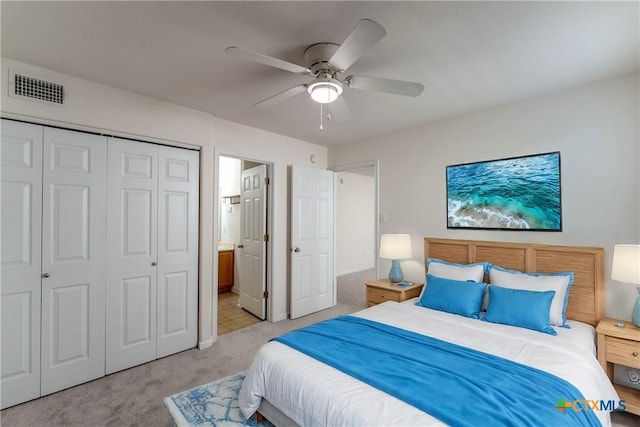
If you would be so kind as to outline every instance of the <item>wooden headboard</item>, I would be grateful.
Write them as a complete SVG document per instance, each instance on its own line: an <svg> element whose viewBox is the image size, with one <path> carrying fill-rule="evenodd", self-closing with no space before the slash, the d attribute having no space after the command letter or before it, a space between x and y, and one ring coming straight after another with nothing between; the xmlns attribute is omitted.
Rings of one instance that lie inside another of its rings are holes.
<svg viewBox="0 0 640 427"><path fill-rule="evenodd" d="M570 271L574 273L574 282L571 288L566 314L567 319L575 320L596 326L597 322L603 317L604 303L604 249L595 247L562 246L522 243L516 243L430 238L424 238L425 259L430 257L463 264L478 262L489 262L504 268L527 272L549 273Z"/></svg>

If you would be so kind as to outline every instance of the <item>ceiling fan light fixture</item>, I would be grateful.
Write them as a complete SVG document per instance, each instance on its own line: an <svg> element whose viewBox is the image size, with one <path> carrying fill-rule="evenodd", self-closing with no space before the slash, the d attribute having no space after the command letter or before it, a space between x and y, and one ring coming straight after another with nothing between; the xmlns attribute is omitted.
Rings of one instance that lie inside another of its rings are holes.
<svg viewBox="0 0 640 427"><path fill-rule="evenodd" d="M311 97L314 101L323 104L334 102L342 93L343 89L342 85L339 81L330 79L318 79L308 86L307 90Z"/></svg>

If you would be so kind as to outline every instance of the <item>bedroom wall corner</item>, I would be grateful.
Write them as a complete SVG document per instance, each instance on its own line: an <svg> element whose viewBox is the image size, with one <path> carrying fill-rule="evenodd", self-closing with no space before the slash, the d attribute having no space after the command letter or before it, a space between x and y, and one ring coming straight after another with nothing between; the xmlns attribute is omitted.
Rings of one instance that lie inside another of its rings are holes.
<svg viewBox="0 0 640 427"><path fill-rule="evenodd" d="M310 158L313 153L316 167L326 168L328 153L326 147L219 119L207 113L136 94L2 57L2 90L0 109L2 116L40 123L109 134L177 146L200 147L199 298L199 346L204 349L217 339L212 321L218 310L212 303L217 296L212 291L214 272L214 214L215 152L220 151L246 158L256 158L273 162L274 200L272 245L274 257L272 288L271 321L287 319L288 217L287 167L292 164L311 165ZM24 72L28 75L64 84L68 93L64 108L8 97L9 70Z"/></svg>
<svg viewBox="0 0 640 427"><path fill-rule="evenodd" d="M438 121L353 143L331 147L329 153L329 167L374 158L380 159L380 212L387 212L387 223L380 225L380 232L403 232L412 234L414 259L403 262L403 269L408 280L424 281L422 238L426 236L449 238L595 246L605 248L605 316L629 319L636 291L633 286L612 281L610 277L613 246L617 243L640 243L640 139L639 72L629 74L576 87L517 102ZM448 165L546 152L561 151L563 232L537 232L470 230L451 230L446 228L447 211L445 169ZM384 263L380 263L379 277L383 276L389 267Z"/></svg>

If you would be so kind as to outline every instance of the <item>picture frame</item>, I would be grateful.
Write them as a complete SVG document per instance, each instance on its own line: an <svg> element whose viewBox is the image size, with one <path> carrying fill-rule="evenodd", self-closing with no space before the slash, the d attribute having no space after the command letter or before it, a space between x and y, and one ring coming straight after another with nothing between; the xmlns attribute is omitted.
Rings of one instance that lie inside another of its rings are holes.
<svg viewBox="0 0 640 427"><path fill-rule="evenodd" d="M525 231L562 231L561 174L561 160L560 151L452 165L446 166L447 200L447 229L457 229L516 230Z"/></svg>

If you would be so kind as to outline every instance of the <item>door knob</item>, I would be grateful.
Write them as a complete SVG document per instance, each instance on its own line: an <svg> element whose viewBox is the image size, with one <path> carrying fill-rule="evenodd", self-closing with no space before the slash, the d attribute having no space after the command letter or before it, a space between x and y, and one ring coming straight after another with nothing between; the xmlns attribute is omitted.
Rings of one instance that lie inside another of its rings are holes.
<svg viewBox="0 0 640 427"><path fill-rule="evenodd" d="M237 247L238 248L242 249L243 247L244 249L244 245L242 244L238 244Z"/></svg>
<svg viewBox="0 0 640 427"><path fill-rule="evenodd" d="M300 248L298 247L294 247L292 250L297 253L300 252Z"/></svg>
<svg viewBox="0 0 640 427"><path fill-rule="evenodd" d="M151 263L151 266L157 266L158 263L155 261Z"/></svg>
<svg viewBox="0 0 640 427"><path fill-rule="evenodd" d="M50 277L50 273L43 273L42 276L43 278L47 278Z"/></svg>

